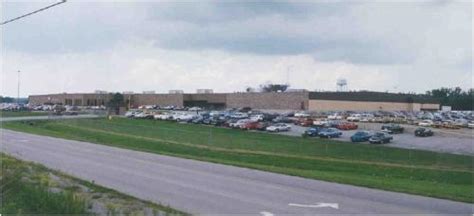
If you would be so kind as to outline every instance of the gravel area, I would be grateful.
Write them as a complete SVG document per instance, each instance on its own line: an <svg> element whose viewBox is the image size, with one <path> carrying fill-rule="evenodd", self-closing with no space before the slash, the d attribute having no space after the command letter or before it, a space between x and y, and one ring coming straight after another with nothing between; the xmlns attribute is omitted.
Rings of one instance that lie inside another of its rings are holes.
<svg viewBox="0 0 474 216"><path fill-rule="evenodd" d="M402 134L394 134L392 142L384 145L392 147L412 149L416 149L448 153L467 155L474 155L474 145L473 136L474 130L468 129L451 130L439 129L431 129L434 131L435 135L431 137L414 137L414 131L417 126L407 125L403 125L406 131ZM308 128L295 125L293 125L291 131L280 133L283 134L293 136L300 136ZM370 130L375 131L379 130L382 124L376 123L359 123L359 130ZM343 135L339 138L335 138L337 140L350 142L350 137L358 130L352 130L350 131L343 131ZM353 143L357 145L362 143ZM365 144L369 144L367 141Z"/></svg>

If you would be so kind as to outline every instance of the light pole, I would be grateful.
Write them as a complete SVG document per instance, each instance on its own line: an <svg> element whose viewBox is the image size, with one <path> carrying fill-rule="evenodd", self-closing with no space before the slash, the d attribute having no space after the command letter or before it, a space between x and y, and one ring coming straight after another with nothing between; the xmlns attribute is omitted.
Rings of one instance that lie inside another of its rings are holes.
<svg viewBox="0 0 474 216"><path fill-rule="evenodd" d="M18 76L17 91L17 103L19 106L20 102L20 70L18 70Z"/></svg>

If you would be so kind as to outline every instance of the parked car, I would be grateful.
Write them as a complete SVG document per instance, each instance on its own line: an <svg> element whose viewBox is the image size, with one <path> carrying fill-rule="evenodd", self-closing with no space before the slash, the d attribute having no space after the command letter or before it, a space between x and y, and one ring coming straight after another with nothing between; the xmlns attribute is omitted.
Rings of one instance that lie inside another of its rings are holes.
<svg viewBox="0 0 474 216"><path fill-rule="evenodd" d="M353 114L349 116L349 118L348 116L346 120L349 121L357 122L360 121L361 117L361 115L359 114Z"/></svg>
<svg viewBox="0 0 474 216"><path fill-rule="evenodd" d="M253 121L251 120L247 122L240 126L241 129L248 130L253 130L257 129L257 128L259 124L259 122L257 121Z"/></svg>
<svg viewBox="0 0 474 216"><path fill-rule="evenodd" d="M302 118L298 120L297 120L296 124L302 126L307 127L313 125L313 120L308 118Z"/></svg>
<svg viewBox="0 0 474 216"><path fill-rule="evenodd" d="M277 123L293 123L293 120L287 117L283 116L278 116L272 120L272 122Z"/></svg>
<svg viewBox="0 0 474 216"><path fill-rule="evenodd" d="M244 113L237 112L232 114L231 113L230 117L236 119L243 119L248 118L248 114Z"/></svg>
<svg viewBox="0 0 474 216"><path fill-rule="evenodd" d="M433 125L433 121L431 120L424 120L420 122L419 121L418 126L426 127L429 127Z"/></svg>
<svg viewBox="0 0 474 216"><path fill-rule="evenodd" d="M325 120L315 120L314 122L313 120L313 125L319 127L328 127L329 125L329 121Z"/></svg>
<svg viewBox="0 0 474 216"><path fill-rule="evenodd" d="M319 137L324 138L336 138L341 136L342 134L342 132L335 128L324 128L326 129L322 129L319 133Z"/></svg>
<svg viewBox="0 0 474 216"><path fill-rule="evenodd" d="M279 123L272 125L266 128L266 131L273 132L287 131L291 130L291 126L287 124L282 123Z"/></svg>
<svg viewBox="0 0 474 216"><path fill-rule="evenodd" d="M398 124L390 124L386 125L382 125L381 127L381 130L384 132L386 132L390 134L397 134L402 133L404 132L404 128Z"/></svg>
<svg viewBox="0 0 474 216"><path fill-rule="evenodd" d="M302 136L305 137L315 137L319 136L319 132L323 129L319 127L312 127L310 128L309 128L303 132Z"/></svg>
<svg viewBox="0 0 474 216"><path fill-rule="evenodd" d="M195 118L194 118L191 122L195 124L202 124L204 119L204 117L203 116L199 116Z"/></svg>
<svg viewBox="0 0 474 216"><path fill-rule="evenodd" d="M305 112L296 112L295 114L294 112L294 117L301 118L305 118L310 117L310 114Z"/></svg>
<svg viewBox="0 0 474 216"><path fill-rule="evenodd" d="M148 119L153 119L154 117L152 114L143 112L141 112L139 113L134 115L135 118Z"/></svg>
<svg viewBox="0 0 474 216"><path fill-rule="evenodd" d="M264 119L264 115L262 114L255 114L257 115L252 115L250 118L251 120L256 122L261 121L265 120Z"/></svg>
<svg viewBox="0 0 474 216"><path fill-rule="evenodd" d="M212 119L211 117L210 123L211 125L216 126L224 126L226 122L226 119L225 118L213 117Z"/></svg>
<svg viewBox="0 0 474 216"><path fill-rule="evenodd" d="M256 130L265 131L267 127L271 126L271 123L269 122L258 122L258 124L256 128Z"/></svg>
<svg viewBox="0 0 474 216"><path fill-rule="evenodd" d="M200 111L203 109L199 107L192 107L187 110L189 111Z"/></svg>
<svg viewBox="0 0 474 216"><path fill-rule="evenodd" d="M239 120L234 123L230 123L229 126L232 128L240 128L244 125L249 122L251 122L251 120L249 119L241 119Z"/></svg>
<svg viewBox="0 0 474 216"><path fill-rule="evenodd" d="M125 113L125 117L129 118L133 118L135 115L139 113L140 112L132 111L128 111Z"/></svg>
<svg viewBox="0 0 474 216"><path fill-rule="evenodd" d="M457 125L452 122L443 122L443 126L441 127L448 129L460 129L461 127Z"/></svg>
<svg viewBox="0 0 474 216"><path fill-rule="evenodd" d="M175 120L178 122L191 122L195 117L196 119L196 115L186 114L182 114L175 116L174 119Z"/></svg>
<svg viewBox="0 0 474 216"><path fill-rule="evenodd" d="M358 128L358 125L354 123L350 122L342 122L336 125L336 127L337 129L342 130L354 130Z"/></svg>
<svg viewBox="0 0 474 216"><path fill-rule="evenodd" d="M369 143L374 144L378 144L389 143L393 138L392 136L387 133L381 132L377 132L369 138Z"/></svg>
<svg viewBox="0 0 474 216"><path fill-rule="evenodd" d="M467 127L471 129L473 129L474 127L474 122L469 122Z"/></svg>
<svg viewBox="0 0 474 216"><path fill-rule="evenodd" d="M369 140L372 136L372 134L367 131L360 131L356 132L354 135L353 134L350 138L352 142L362 142L369 141Z"/></svg>
<svg viewBox="0 0 474 216"><path fill-rule="evenodd" d="M434 134L432 130L427 128L419 127L421 128L417 128L414 133L416 135L414 136L422 137L433 136Z"/></svg>
<svg viewBox="0 0 474 216"><path fill-rule="evenodd" d="M330 115L327 117L329 120L342 120L343 118L343 116L342 116L337 113Z"/></svg>
<svg viewBox="0 0 474 216"><path fill-rule="evenodd" d="M210 116L206 117L202 120L202 124L210 125L212 121L212 117L208 117Z"/></svg>

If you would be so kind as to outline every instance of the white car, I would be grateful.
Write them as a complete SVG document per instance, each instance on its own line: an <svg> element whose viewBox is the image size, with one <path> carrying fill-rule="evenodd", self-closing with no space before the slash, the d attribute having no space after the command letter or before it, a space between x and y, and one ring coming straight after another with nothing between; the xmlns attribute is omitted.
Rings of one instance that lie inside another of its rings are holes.
<svg viewBox="0 0 474 216"><path fill-rule="evenodd" d="M305 118L306 117L310 117L310 114L305 112L298 112L294 114L294 117Z"/></svg>
<svg viewBox="0 0 474 216"><path fill-rule="evenodd" d="M125 117L130 118L135 117L135 115L136 115L140 112L132 111L128 111L125 113Z"/></svg>
<svg viewBox="0 0 474 216"><path fill-rule="evenodd" d="M238 112L233 114L229 117L236 119L239 119L248 118L248 114L244 113L243 113Z"/></svg>
<svg viewBox="0 0 474 216"><path fill-rule="evenodd" d="M425 127L429 127L433 125L433 121L429 120L424 120L420 122L419 121L418 126Z"/></svg>
<svg viewBox="0 0 474 216"><path fill-rule="evenodd" d="M270 132L274 132L287 131L291 130L291 126L287 124L279 123L277 124L275 124L270 126L266 128L266 131Z"/></svg>
<svg viewBox="0 0 474 216"><path fill-rule="evenodd" d="M328 118L330 120L342 120L343 118L344 117L336 113L332 115L329 115Z"/></svg>
<svg viewBox="0 0 474 216"><path fill-rule="evenodd" d="M152 115L144 112L140 112L134 115L135 118L147 118L151 116Z"/></svg>
<svg viewBox="0 0 474 216"><path fill-rule="evenodd" d="M474 129L474 122L469 122L467 127L471 129Z"/></svg>
<svg viewBox="0 0 474 216"><path fill-rule="evenodd" d="M199 107L192 107L187 110L189 111L200 111L203 109Z"/></svg>
<svg viewBox="0 0 474 216"><path fill-rule="evenodd" d="M250 117L251 120L256 121L263 121L264 120L264 116L260 114L256 114L258 115L254 115Z"/></svg>
<svg viewBox="0 0 474 216"><path fill-rule="evenodd" d="M182 114L175 116L172 118L178 122L185 122L193 120L195 117L195 115L189 114Z"/></svg>
<svg viewBox="0 0 474 216"><path fill-rule="evenodd" d="M154 115L154 119L163 120L167 120L171 118L171 115L167 113L164 113L160 114Z"/></svg>
<svg viewBox="0 0 474 216"><path fill-rule="evenodd" d="M361 115L359 114L353 114L349 116L349 118L348 116L346 120L348 121L357 122L361 120Z"/></svg>
<svg viewBox="0 0 474 216"><path fill-rule="evenodd" d="M313 120L313 125L318 126L324 126L329 124L329 121L327 120L315 120L314 122Z"/></svg>
<svg viewBox="0 0 474 216"><path fill-rule="evenodd" d="M249 122L251 122L251 120L249 119L241 119L234 123L230 123L229 126L232 128L241 128L246 124Z"/></svg>

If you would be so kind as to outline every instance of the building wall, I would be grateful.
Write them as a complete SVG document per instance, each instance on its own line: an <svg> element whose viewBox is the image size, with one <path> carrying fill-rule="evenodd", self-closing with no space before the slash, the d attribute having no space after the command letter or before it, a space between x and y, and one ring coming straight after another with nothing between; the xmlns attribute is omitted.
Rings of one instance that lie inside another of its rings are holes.
<svg viewBox="0 0 474 216"><path fill-rule="evenodd" d="M332 111L330 110L339 111L349 110L352 111L373 111L377 110L396 111L419 111L422 109L439 109L439 104L428 104L412 103L390 102L378 102L356 101L350 101L328 100L309 100L309 110L314 111Z"/></svg>
<svg viewBox="0 0 474 216"><path fill-rule="evenodd" d="M227 108L233 108L250 107L256 109L264 109L287 110L291 109L294 110L298 110L307 109L308 105L308 92L286 92L284 93L231 93L227 94Z"/></svg>
<svg viewBox="0 0 474 216"><path fill-rule="evenodd" d="M176 106L183 106L183 94L135 94L131 96L131 104L136 107L142 105L150 105L169 106L171 105ZM125 96L125 100L128 100L127 96Z"/></svg>
<svg viewBox="0 0 474 216"><path fill-rule="evenodd" d="M198 93L200 94L184 94L183 99L185 101L206 101L209 103L223 103L225 104L227 100L227 94L217 93L211 93L207 94L203 93L204 94Z"/></svg>
<svg viewBox="0 0 474 216"><path fill-rule="evenodd" d="M72 106L75 102L78 103L78 102L82 103L83 99L83 94L52 94L48 95L41 95L29 96L29 103L31 104L38 105L47 104L45 103L61 104L65 105L69 102Z"/></svg>
<svg viewBox="0 0 474 216"><path fill-rule="evenodd" d="M421 104L421 105L420 109L423 110L439 110L440 108L440 104L434 104L424 103L426 104Z"/></svg>

